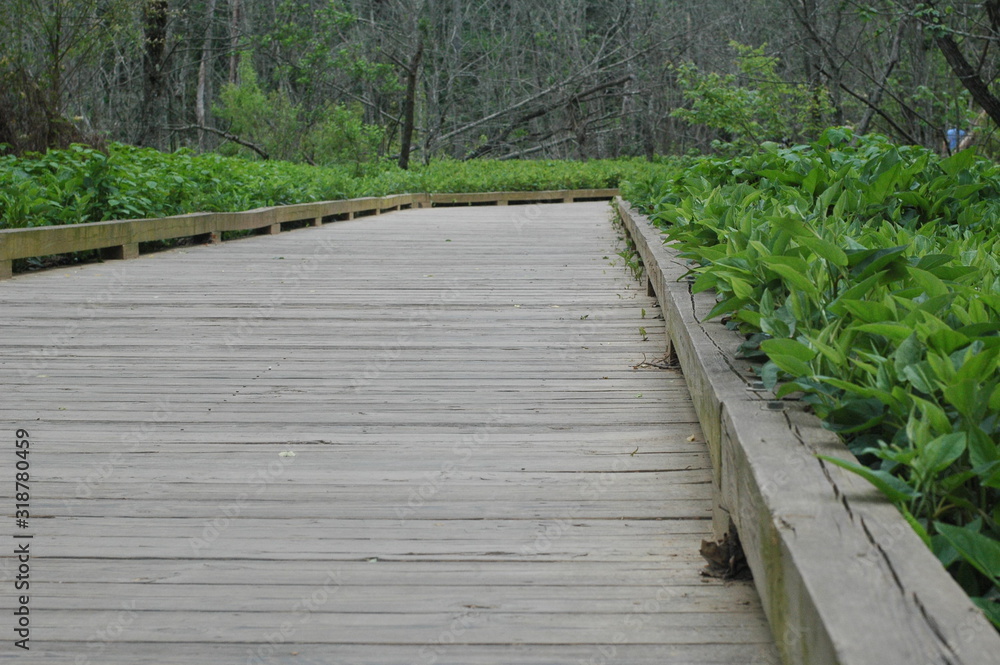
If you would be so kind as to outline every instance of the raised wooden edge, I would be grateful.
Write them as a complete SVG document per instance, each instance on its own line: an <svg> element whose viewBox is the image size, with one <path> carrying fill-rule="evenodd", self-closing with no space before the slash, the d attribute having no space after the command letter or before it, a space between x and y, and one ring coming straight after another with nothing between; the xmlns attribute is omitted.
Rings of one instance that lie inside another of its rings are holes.
<svg viewBox="0 0 1000 665"><path fill-rule="evenodd" d="M484 192L462 193L433 193L429 195L431 205L454 205L480 203L502 205L507 205L513 203L532 203L552 201L571 202L582 199L589 200L610 200L619 194L619 189L587 189L585 190L552 190L532 192Z"/></svg>
<svg viewBox="0 0 1000 665"><path fill-rule="evenodd" d="M590 200L610 199L618 194L618 189L589 189L530 192L506 192L443 194L410 193L378 197L371 197L262 208L242 212L196 213L155 219L121 220L72 225L0 230L0 280L12 277L12 260L90 250L101 250L103 258L133 258L138 255L138 243L186 237L194 237L206 242L218 242L224 231L255 231L262 234L275 234L281 232L281 225L296 222L317 226L330 219L350 219L367 214L379 214L411 207L421 208L460 203L492 202L505 205L510 202L526 202Z"/></svg>
<svg viewBox="0 0 1000 665"><path fill-rule="evenodd" d="M746 363L734 357L742 337L718 323L703 320L715 301L710 294L691 294L685 263L643 215L619 198L616 202L620 218L642 257L650 283L663 309L667 331L688 382L712 458L720 520L731 519L737 529L783 661L790 665L959 665L980 665L1000 661L1000 636L919 539L897 510L863 479L818 459L818 453L854 459L844 445L795 401L777 401L754 380Z"/></svg>

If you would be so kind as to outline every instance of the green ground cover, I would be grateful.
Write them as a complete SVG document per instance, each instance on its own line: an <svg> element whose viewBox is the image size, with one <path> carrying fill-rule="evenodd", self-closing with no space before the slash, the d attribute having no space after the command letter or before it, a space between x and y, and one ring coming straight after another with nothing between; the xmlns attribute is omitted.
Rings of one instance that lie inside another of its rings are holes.
<svg viewBox="0 0 1000 665"><path fill-rule="evenodd" d="M943 159L924 148L897 146L878 136L853 137L847 129L829 129L817 143L786 148L771 144L745 157L687 159L664 165L624 187L623 195L645 211L691 262L695 291L714 290L718 301L712 314L747 336L740 353L758 360L762 381L783 396L799 393L830 429L839 433L864 465L843 465L871 481L899 507L915 530L995 624L1000 626L1000 297L998 250L1000 214L1000 168L969 150Z"/></svg>
<svg viewBox="0 0 1000 665"><path fill-rule="evenodd" d="M257 207L412 192L527 191L616 187L623 178L634 178L648 166L645 160L545 161L438 161L404 170L385 162L364 165L359 174L356 166L327 167L182 152L169 154L114 143L107 154L81 146L36 155L0 157L0 229L166 216L200 211L211 212L248 210Z"/></svg>

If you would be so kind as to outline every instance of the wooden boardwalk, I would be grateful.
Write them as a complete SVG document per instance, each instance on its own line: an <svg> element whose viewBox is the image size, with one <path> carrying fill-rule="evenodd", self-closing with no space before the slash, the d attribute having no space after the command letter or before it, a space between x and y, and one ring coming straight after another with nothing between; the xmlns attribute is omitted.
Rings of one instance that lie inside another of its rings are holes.
<svg viewBox="0 0 1000 665"><path fill-rule="evenodd" d="M21 277L0 284L0 424L9 448L0 454L5 518L0 660L61 664L506 664L617 663L774 665L777 659L753 584L702 578L699 543L710 534L710 472L707 454L681 373L636 365L661 358L665 344L659 310L614 254L622 248L605 202L553 205L411 210L287 233ZM31 534L30 653L14 648L14 432L20 427L30 433L30 523L19 535Z"/></svg>

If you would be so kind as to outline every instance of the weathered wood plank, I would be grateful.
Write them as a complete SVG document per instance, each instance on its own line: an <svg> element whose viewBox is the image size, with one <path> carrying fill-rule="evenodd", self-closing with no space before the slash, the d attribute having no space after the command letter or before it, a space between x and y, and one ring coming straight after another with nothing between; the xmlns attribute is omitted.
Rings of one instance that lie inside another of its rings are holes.
<svg viewBox="0 0 1000 665"><path fill-rule="evenodd" d="M664 324L654 303L615 261L619 241L602 203L534 207L421 208L229 243L188 247L125 263L70 268L14 278L0 285L5 317L0 320L0 421L32 431L33 654L52 664L87 654L93 663L283 662L276 648L298 662L417 662L508 663L653 662L775 665L776 655L756 592L748 585L701 578L700 541L711 533L711 463L681 374L642 364L662 357ZM312 205L214 218L213 229L328 218L329 210ZM426 199L353 201L336 216L431 203ZM295 604L326 596L303 616ZM0 477L8 477L11 460L0 455ZM0 577L16 563L0 555ZM10 502L12 488L0 482L0 499ZM273 637L290 620L292 632Z"/></svg>
<svg viewBox="0 0 1000 665"><path fill-rule="evenodd" d="M322 224L322 218L344 216L352 220L358 213L379 213L385 210L399 210L405 207L430 206L435 196L440 200L483 201L524 201L595 199L610 199L618 193L616 189L601 190L564 190L549 192L503 192L483 194L403 194L265 208L233 213L196 213L156 219L110 221L73 225L0 230L0 279L10 278L11 259L25 258L98 249L111 249L105 258L134 258L138 253L138 243L184 237L200 237L207 241L218 240L220 232L258 229L269 235L278 234L281 223L307 221L317 226Z"/></svg>
<svg viewBox="0 0 1000 665"><path fill-rule="evenodd" d="M433 662L437 665L495 665L499 662L523 665L599 665L603 663L628 663L632 665L726 665L733 663L751 663L755 665L774 665L778 664L766 645L716 645L710 650L701 645L642 645L630 644L548 645L520 642L506 646L453 644L445 642L449 636L445 633L440 640L418 645L382 645L376 652L366 645L348 644L333 645L323 644L210 644L117 643L97 640L63 643L58 651L46 648L33 654L51 665L79 665L80 661L69 653L90 655L91 662L134 665L187 665L194 662L218 665L244 665L260 662L276 665L301 665L305 663L350 663L354 665L410 665Z"/></svg>

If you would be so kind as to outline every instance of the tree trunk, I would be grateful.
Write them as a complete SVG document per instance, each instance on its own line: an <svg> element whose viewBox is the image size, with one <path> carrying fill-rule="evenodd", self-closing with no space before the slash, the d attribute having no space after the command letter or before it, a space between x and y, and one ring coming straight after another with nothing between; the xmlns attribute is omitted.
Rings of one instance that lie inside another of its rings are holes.
<svg viewBox="0 0 1000 665"><path fill-rule="evenodd" d="M240 27L242 12L240 0L230 0L230 20L229 27L230 49L229 77L228 82L233 85L238 84L238 75L240 55L239 44L240 46Z"/></svg>
<svg viewBox="0 0 1000 665"><path fill-rule="evenodd" d="M934 41L954 74L969 92L973 99L994 122L1000 124L1000 99L991 92L987 83L983 79L978 68L973 66L965 56L949 28L942 23L941 15L936 10L935 3L931 2L925 5L934 12L930 13L930 19L926 24L933 36ZM1000 20L1000 10L994 0L990 0L984 3L987 14L994 33Z"/></svg>
<svg viewBox="0 0 1000 665"><path fill-rule="evenodd" d="M419 37L417 49L407 68L407 82L403 113L403 123L401 135L401 150L398 164L401 169L407 169L409 162L414 130L416 93L417 78L424 47L423 38Z"/></svg>
<svg viewBox="0 0 1000 665"><path fill-rule="evenodd" d="M206 25L200 60L196 96L195 108L196 124L200 127L206 126L206 120L207 100L210 93L208 89L210 84L210 63L212 48L212 38L216 0L207 0L206 7ZM206 146L206 134L203 130L199 130L199 136L198 140L199 150L204 151Z"/></svg>
<svg viewBox="0 0 1000 665"><path fill-rule="evenodd" d="M941 51L952 70L964 87L968 90L972 97L995 123L1000 124L1000 99L992 93L980 75L967 60L951 34L941 31L935 38L935 42ZM939 25L937 29L944 30Z"/></svg>
<svg viewBox="0 0 1000 665"><path fill-rule="evenodd" d="M168 0L146 0L143 7L144 52L143 63L143 98L140 116L140 144L161 149L165 147L163 138L165 134L164 87L164 69L166 50L168 11Z"/></svg>

